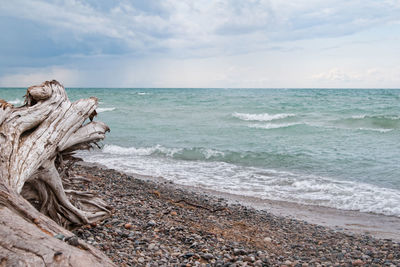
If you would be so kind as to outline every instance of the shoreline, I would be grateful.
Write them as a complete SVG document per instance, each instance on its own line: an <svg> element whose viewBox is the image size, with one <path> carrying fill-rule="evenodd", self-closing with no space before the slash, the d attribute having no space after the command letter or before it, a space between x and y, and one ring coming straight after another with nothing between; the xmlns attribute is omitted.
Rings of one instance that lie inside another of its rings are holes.
<svg viewBox="0 0 400 267"><path fill-rule="evenodd" d="M238 204L264 211L275 215L308 222L326 227L336 231L340 231L349 234L357 234L370 235L376 238L387 239L391 239L400 242L400 217L390 216L386 215L349 210L342 210L323 206L309 205L292 202L264 199L223 192L211 189L193 186L177 184L171 181L161 177L146 176L131 172L125 173L141 180L162 183L166 182L172 184L177 188L182 188L196 193L203 194L225 199L230 204ZM107 166L83 161L80 163L84 166L89 166L104 169L109 169Z"/></svg>
<svg viewBox="0 0 400 267"><path fill-rule="evenodd" d="M74 189L97 193L99 197L108 203L113 210L112 216L100 222L80 227L73 231L77 237L100 249L119 266L280 266L292 267L306 266L400 266L400 243L394 240L374 238L370 235L352 234L291 217L274 215L270 210L261 210L240 204L238 199L228 199L223 196L217 196L209 191L195 190L159 178L139 177L89 163L80 163L71 167L70 171L72 175L84 177L91 181L76 185Z"/></svg>

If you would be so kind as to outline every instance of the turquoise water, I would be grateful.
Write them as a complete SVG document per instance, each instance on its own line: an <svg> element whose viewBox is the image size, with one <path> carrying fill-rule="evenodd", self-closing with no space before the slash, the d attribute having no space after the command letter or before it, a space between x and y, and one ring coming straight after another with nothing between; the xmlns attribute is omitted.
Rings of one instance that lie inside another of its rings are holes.
<svg viewBox="0 0 400 267"><path fill-rule="evenodd" d="M71 100L97 95L100 102L98 119L106 123L112 128L105 141L103 150L81 153L85 160L104 164L109 167L139 174L163 177L181 184L198 186L226 192L268 199L280 200L389 215L400 216L400 90L280 89L77 89L66 89ZM4 89L0 90L0 97L20 105L25 89Z"/></svg>

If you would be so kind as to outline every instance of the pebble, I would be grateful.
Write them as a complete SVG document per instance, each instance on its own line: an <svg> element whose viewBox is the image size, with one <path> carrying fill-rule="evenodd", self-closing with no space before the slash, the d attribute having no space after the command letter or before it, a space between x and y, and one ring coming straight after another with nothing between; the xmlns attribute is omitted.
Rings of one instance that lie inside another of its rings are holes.
<svg viewBox="0 0 400 267"><path fill-rule="evenodd" d="M352 262L353 267L354 266L362 266L364 263L362 260L358 259Z"/></svg>
<svg viewBox="0 0 400 267"><path fill-rule="evenodd" d="M200 256L206 260L210 260L214 258L214 256L213 255L209 253L206 253Z"/></svg>
<svg viewBox="0 0 400 267"><path fill-rule="evenodd" d="M132 224L128 223L127 223L124 225L125 229L131 229L133 227Z"/></svg>
<svg viewBox="0 0 400 267"><path fill-rule="evenodd" d="M355 235L349 235L312 224L287 218L278 217L263 211L259 211L236 204L227 204L224 200L188 191L172 183L158 183L150 180L145 181L112 170L74 165L69 172L85 177L87 175L95 178L92 183L86 183L73 189L96 192L115 210L111 217L99 222L73 230L74 236L61 239L75 246L79 246L80 242L90 242L113 260L117 266L232 266L293 266L297 267L318 266L400 266L400 251L398 242Z"/></svg>
<svg viewBox="0 0 400 267"><path fill-rule="evenodd" d="M147 225L148 227L152 227L156 225L156 222L153 220L149 220L151 221L148 221Z"/></svg>
<svg viewBox="0 0 400 267"><path fill-rule="evenodd" d="M65 236L62 234L58 234L54 236L56 238L60 240L64 240Z"/></svg>

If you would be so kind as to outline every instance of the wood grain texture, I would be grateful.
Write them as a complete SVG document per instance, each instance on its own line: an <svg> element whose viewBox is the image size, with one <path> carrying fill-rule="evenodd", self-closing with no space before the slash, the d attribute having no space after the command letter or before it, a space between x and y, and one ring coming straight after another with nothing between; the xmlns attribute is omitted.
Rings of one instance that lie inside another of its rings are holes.
<svg viewBox="0 0 400 267"><path fill-rule="evenodd" d="M98 198L93 193L72 191L66 188L73 178L68 176L67 167L73 151L88 148L105 138L105 134L109 129L104 123L92 121L97 105L97 99L93 97L70 102L63 86L58 81L46 81L40 85L28 87L24 106L15 107L3 100L0 101L0 266L113 266L112 262L101 252L81 241L75 246L53 237L59 235L72 238L72 233L65 229L94 222L109 216L110 211L105 202ZM90 122L85 121L90 117Z"/></svg>

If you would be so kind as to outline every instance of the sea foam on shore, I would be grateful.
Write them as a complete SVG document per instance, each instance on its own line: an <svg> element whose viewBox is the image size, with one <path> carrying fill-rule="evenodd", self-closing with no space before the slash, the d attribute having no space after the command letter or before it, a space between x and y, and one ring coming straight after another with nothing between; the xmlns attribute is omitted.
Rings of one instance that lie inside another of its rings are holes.
<svg viewBox="0 0 400 267"><path fill-rule="evenodd" d="M329 207L344 210L351 210L400 217L400 191L355 181L343 181L326 177L309 174L300 174L287 171L280 171L256 167L239 166L228 162L232 161L251 161L260 156L249 153L238 154L233 152L222 151L200 148L187 149L177 148L169 148L159 145L152 147L122 147L114 145L106 145L102 151L85 152L80 154L86 161L99 163L111 168L126 172L149 176L158 176L182 185L196 186L217 191L262 199L284 201L310 205Z"/></svg>
<svg viewBox="0 0 400 267"><path fill-rule="evenodd" d="M229 205L224 199L212 197L161 180L157 182L146 179L141 179L112 170L76 165L70 170L72 174L90 178L94 182L83 184L84 189L96 192L112 206L115 211L110 218L99 223L74 230L76 235L102 250L117 264L124 265L146 266L146 264L159 265L182 265L205 266L209 264L216 266L241 266L245 264L251 266L296 266L319 265L358 266L369 264L395 266L400 264L400 243L391 240L375 239L368 235L351 235L302 221L275 216L264 211L259 211L240 205Z"/></svg>

